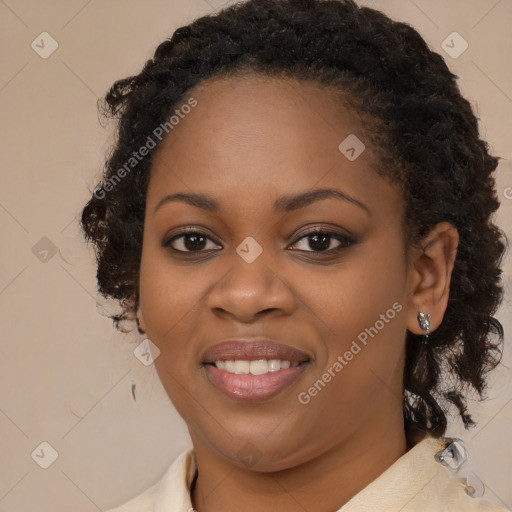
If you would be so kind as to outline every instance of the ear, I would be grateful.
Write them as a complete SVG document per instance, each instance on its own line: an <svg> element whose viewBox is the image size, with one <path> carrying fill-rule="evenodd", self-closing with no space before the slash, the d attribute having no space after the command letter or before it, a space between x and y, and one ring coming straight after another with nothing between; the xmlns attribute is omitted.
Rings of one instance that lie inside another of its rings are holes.
<svg viewBox="0 0 512 512"><path fill-rule="evenodd" d="M146 332L145 324L144 319L141 308L139 303L137 308L136 315L137 327L140 334L145 334Z"/></svg>
<svg viewBox="0 0 512 512"><path fill-rule="evenodd" d="M409 289L410 299L407 315L407 329L414 334L425 334L418 324L417 315L419 311L431 315L431 332L438 328L442 321L448 303L450 282L458 247L459 239L458 232L454 226L446 221L436 225L421 241L418 248L413 249L410 261L409 278Z"/></svg>

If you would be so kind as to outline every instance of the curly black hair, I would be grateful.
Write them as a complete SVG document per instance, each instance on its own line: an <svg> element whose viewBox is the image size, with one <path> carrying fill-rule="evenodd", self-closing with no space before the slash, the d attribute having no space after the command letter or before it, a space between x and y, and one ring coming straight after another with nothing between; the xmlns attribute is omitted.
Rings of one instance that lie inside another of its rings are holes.
<svg viewBox="0 0 512 512"><path fill-rule="evenodd" d="M135 315L139 299L138 288L146 194L152 159L160 142L126 172L126 163L149 139L157 126L164 124L189 91L203 81L250 72L273 77L284 76L336 88L342 100L362 119L369 119L367 135L380 164L375 170L400 186L406 205L404 224L406 244L417 244L438 222L447 221L457 228L460 239L451 281L449 299L443 322L424 345L413 333L407 332L404 380L403 415L408 440L445 435L448 409L454 404L466 428L476 425L467 409L468 392L476 390L482 400L486 386L486 374L500 363L504 328L494 316L503 298L500 267L506 245L504 233L493 223L494 213L499 207L493 174L499 159L490 155L488 144L479 138L478 121L468 101L461 96L455 76L438 53L431 51L421 36L410 25L392 20L380 11L357 5L353 0L248 0L200 18L176 30L171 37L160 44L139 74L115 81L100 106L104 115L117 119L117 140L105 164L102 179L82 211L81 226L87 240L95 244L98 290L104 297L116 299L123 313L109 316L117 329L123 321L137 321L138 332L143 334Z"/></svg>

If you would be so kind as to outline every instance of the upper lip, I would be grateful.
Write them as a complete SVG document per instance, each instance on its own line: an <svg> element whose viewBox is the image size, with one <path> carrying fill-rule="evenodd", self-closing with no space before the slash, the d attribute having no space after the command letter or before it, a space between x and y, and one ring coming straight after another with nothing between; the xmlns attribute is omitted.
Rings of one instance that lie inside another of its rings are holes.
<svg viewBox="0 0 512 512"><path fill-rule="evenodd" d="M219 360L250 360L265 359L269 360L273 359L294 362L299 362L309 361L310 357L306 352L279 342L265 338L237 338L235 339L228 339L216 344L205 351L202 358L203 363L213 363Z"/></svg>

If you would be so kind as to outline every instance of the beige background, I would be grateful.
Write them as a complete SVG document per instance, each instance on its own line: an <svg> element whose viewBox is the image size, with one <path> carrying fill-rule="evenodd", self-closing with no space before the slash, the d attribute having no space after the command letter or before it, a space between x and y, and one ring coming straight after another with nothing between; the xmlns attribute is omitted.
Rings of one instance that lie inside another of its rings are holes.
<svg viewBox="0 0 512 512"><path fill-rule="evenodd" d="M160 41L169 36L174 29L222 5L222 1L206 0L77 0L67 1L5 0L0 2L0 29L2 64L0 71L1 145L0 223L2 244L0 272L0 308L3 331L0 347L0 512L51 512L105 510L134 496L156 481L172 461L189 443L186 429L163 390L153 366L144 366L132 353L144 337L115 333L109 320L100 314L106 305L95 293L95 267L92 249L87 247L78 230L77 217L97 179L112 132L99 124L95 103L115 80L138 71ZM512 232L512 151L510 121L512 117L512 86L510 60L512 52L512 0L366 0L361 3L378 8L395 18L412 24L447 61L452 70L460 76L460 88L477 109L483 137L490 142L494 154L503 157L497 176L502 205L497 222L510 236ZM472 408L480 421L478 429L463 434L479 468L478 474L485 484L489 498L512 506L512 415L511 366L512 290L510 255L505 266L507 296L498 316L508 332L503 366L493 377L489 400ZM456 59L446 55L440 43L455 30L470 44L467 50ZM58 42L58 48L47 60L40 57L30 45L45 30ZM40 444L46 440L59 456L46 470L38 465L51 451ZM455 425L449 432L460 433Z"/></svg>

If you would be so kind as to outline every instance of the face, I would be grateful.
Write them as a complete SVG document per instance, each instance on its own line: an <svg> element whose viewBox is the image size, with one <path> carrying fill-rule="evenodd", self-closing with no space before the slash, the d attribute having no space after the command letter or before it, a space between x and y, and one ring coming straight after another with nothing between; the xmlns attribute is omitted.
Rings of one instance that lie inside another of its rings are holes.
<svg viewBox="0 0 512 512"><path fill-rule="evenodd" d="M265 79L256 75L205 82L188 94L198 104L174 126L155 156L148 188L140 278L140 305L138 316L147 336L161 351L154 363L167 393L188 426L195 448L240 465L251 456L261 471L279 470L298 465L356 436L383 431L401 412L406 318L411 298L411 282L404 245L403 219L404 209L399 190L373 171L374 154L357 117L338 102L332 90L314 84L281 79ZM340 143L354 133L366 147L351 139L339 150Z"/></svg>

